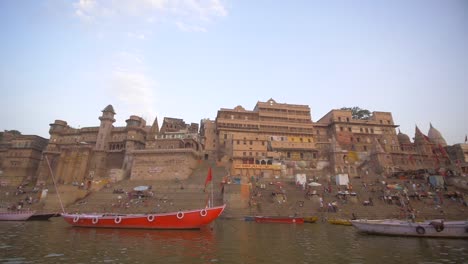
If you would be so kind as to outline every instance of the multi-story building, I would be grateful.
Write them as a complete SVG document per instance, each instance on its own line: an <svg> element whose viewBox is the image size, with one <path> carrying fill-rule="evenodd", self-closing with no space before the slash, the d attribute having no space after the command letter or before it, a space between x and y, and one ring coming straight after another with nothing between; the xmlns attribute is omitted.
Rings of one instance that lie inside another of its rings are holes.
<svg viewBox="0 0 468 264"><path fill-rule="evenodd" d="M33 135L24 135L7 131L0 133L0 185L16 185L36 182L36 172L38 168L42 153L46 146L48 141L47 139Z"/></svg>
<svg viewBox="0 0 468 264"><path fill-rule="evenodd" d="M251 176L267 175L292 177L299 173L314 176L334 175L343 173L353 176L370 175L368 176L382 175L387 176L399 171L425 169L434 171L444 168L450 168L450 161L445 151L446 143L440 133L431 125L428 136L424 135L417 127L414 142L402 133L397 134L392 114L388 112L373 112L368 119L354 119L351 110L332 110L316 122L312 121L309 107L304 105L281 104L271 99L266 102L258 102L253 111L249 111L240 106L233 109L220 109L215 121L217 149L218 159L227 164L232 175Z"/></svg>
<svg viewBox="0 0 468 264"><path fill-rule="evenodd" d="M99 118L101 124L96 127L73 128L65 121L57 120L49 126L50 140L34 136L16 136L10 133L3 133L0 142L0 180L5 184L17 184L25 179L37 179L39 183L50 181L49 163L58 183L89 182L94 179L104 179L117 180L125 178L137 180L186 178L190 175L200 159L212 160L224 165L232 176L253 177L293 177L298 174L325 177L343 173L352 176L389 176L402 171L416 170L439 171L453 170L466 173L466 143L448 147L440 132L431 125L427 137L416 127L413 141L406 135L398 131L390 112L374 112L366 119L355 119L351 110L332 110L316 122L312 121L310 106L280 103L270 98L267 102L258 102L252 111L239 106L232 109L222 108L218 112L215 120L204 119L198 124L186 124L182 119L165 117L160 128L156 118L150 127L143 118L131 115L124 127L114 127L115 111L111 105L106 107Z"/></svg>

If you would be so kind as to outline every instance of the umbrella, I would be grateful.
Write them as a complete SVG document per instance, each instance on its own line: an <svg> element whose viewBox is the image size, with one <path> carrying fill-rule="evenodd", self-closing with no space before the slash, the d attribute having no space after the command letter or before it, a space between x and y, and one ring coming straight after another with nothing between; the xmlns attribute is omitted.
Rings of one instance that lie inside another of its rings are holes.
<svg viewBox="0 0 468 264"><path fill-rule="evenodd" d="M149 189L149 187L147 186L138 186L133 189L136 191L145 191Z"/></svg>

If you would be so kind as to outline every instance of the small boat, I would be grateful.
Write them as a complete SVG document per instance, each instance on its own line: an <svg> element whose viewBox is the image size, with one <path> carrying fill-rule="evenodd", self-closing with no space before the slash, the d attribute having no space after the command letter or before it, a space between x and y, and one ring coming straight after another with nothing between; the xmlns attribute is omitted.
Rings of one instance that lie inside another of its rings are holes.
<svg viewBox="0 0 468 264"><path fill-rule="evenodd" d="M204 226L209 224L219 217L224 210L226 205L211 207L202 209L181 211L176 212L153 214L76 214L62 213L61 215L66 222L73 226L80 227L103 228L122 228L145 229L199 229Z"/></svg>
<svg viewBox="0 0 468 264"><path fill-rule="evenodd" d="M315 223L318 219L318 217L316 216L306 216L308 217L303 217L305 223Z"/></svg>
<svg viewBox="0 0 468 264"><path fill-rule="evenodd" d="M27 219L29 221L35 220L33 221L46 221L53 217L59 217L60 215L60 213L36 213Z"/></svg>
<svg viewBox="0 0 468 264"><path fill-rule="evenodd" d="M277 216L273 216L269 217L265 216L255 216L255 222L260 223L300 223L298 224L304 223L304 218L300 217L295 217L283 216L285 217Z"/></svg>
<svg viewBox="0 0 468 264"><path fill-rule="evenodd" d="M403 220L390 219L382 220L372 220L361 219L357 220L351 220L352 225L361 232L371 234L388 235L405 236L428 237L464 238L468 238L468 221L455 221L433 220L429 220L421 222L415 222Z"/></svg>
<svg viewBox="0 0 468 264"><path fill-rule="evenodd" d="M255 216L244 216L244 221L255 221Z"/></svg>
<svg viewBox="0 0 468 264"><path fill-rule="evenodd" d="M0 221L24 221L31 217L35 212L36 211L31 211L27 210L29 211L0 211Z"/></svg>
<svg viewBox="0 0 468 264"><path fill-rule="evenodd" d="M352 226L352 224L350 220L344 219L335 218L331 218L327 220L328 222L329 223L335 225L339 225Z"/></svg>

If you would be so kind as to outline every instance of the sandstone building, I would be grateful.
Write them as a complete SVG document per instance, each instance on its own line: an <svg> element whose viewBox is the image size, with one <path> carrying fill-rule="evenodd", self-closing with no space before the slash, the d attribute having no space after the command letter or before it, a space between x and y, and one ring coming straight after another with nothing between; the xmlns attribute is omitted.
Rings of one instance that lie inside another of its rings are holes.
<svg viewBox="0 0 468 264"><path fill-rule="evenodd" d="M105 107L99 117L99 125L94 127L73 128L64 120L55 120L50 126L50 140L35 136L14 135L4 132L0 141L0 180L2 184L13 185L29 180L41 184L51 181L50 168L59 183L90 183L98 180L117 181L122 179L145 180L155 180L184 179L188 177L201 159L210 160L226 168L229 175L245 179L253 177L280 178L291 178L298 174L303 174L309 177L328 177L338 174L347 174L353 177L393 176L400 172L422 170L431 173L443 173L448 170L467 173L467 144L447 146L443 136L431 125L427 136L416 127L413 142L408 136L398 131L390 112L373 112L368 119L354 119L351 110L332 110L317 121L312 120L310 107L306 105L279 103L272 98L264 102L258 102L252 111L241 106L219 109L215 120L204 119L199 123L186 124L182 119L165 117L160 127L157 118L148 126L143 118L133 115L128 118L124 127L114 127L116 112L111 105Z"/></svg>

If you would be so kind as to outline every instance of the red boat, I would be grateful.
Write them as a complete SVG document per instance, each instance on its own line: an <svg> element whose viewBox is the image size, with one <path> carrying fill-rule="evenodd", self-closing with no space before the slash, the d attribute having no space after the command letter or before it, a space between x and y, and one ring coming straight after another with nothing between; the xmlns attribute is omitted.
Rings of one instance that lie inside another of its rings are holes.
<svg viewBox="0 0 468 264"><path fill-rule="evenodd" d="M301 217L285 217L277 216L279 217L271 216L273 217L260 216L256 216L255 218L255 222L260 223L296 223L300 224L304 223L304 219Z"/></svg>
<svg viewBox="0 0 468 264"><path fill-rule="evenodd" d="M225 208L225 205L220 206L194 210L181 211L177 212L154 214L74 214L62 213L61 215L64 219L67 222L73 226L81 227L104 228L122 228L145 229L199 229L204 226L209 224L219 217Z"/></svg>

